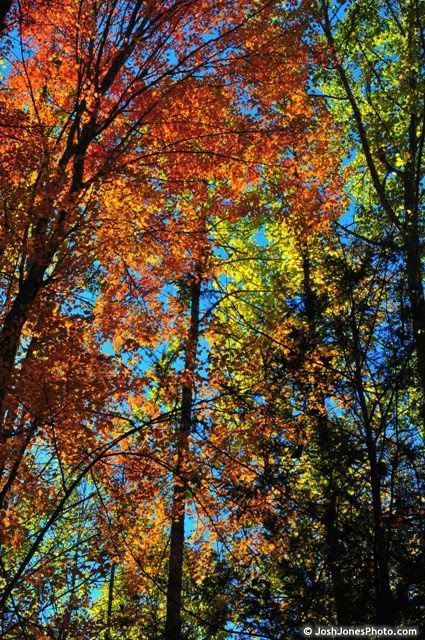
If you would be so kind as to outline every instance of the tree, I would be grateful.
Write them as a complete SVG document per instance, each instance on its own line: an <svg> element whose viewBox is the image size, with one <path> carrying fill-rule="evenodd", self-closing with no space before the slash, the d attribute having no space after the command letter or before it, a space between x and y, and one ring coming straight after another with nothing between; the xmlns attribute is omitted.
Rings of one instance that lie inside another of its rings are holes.
<svg viewBox="0 0 425 640"><path fill-rule="evenodd" d="M58 3L25 1L10 4L1 42L5 63L2 77L0 267L0 439L0 631L3 638L134 640L197 640L255 636L275 640L298 634L303 624L418 624L423 603L423 552L420 545L421 439L423 432L421 241L423 128L422 9L417 2L257 2L164 0L156 2L64 0Z"/></svg>
<svg viewBox="0 0 425 640"><path fill-rule="evenodd" d="M318 4L318 18L333 60L328 75L331 98L333 93L341 106L336 111L345 124L350 143L356 147L355 164L358 175L367 172L365 198L357 198L362 211L369 209L376 220L365 232L370 239L389 238L395 253L402 252L407 275L410 312L416 355L418 378L424 398L425 382L425 303L424 296L421 240L423 232L423 156L425 133L425 112L422 98L424 78L423 60L424 46L423 6L415 0L397 3L374 2L367 6L355 1L334 4L323 1Z"/></svg>

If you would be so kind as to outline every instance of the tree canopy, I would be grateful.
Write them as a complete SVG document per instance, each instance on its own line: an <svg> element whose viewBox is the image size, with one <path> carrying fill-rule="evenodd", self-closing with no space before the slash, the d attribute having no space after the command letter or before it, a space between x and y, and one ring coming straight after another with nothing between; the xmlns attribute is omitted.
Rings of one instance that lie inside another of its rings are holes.
<svg viewBox="0 0 425 640"><path fill-rule="evenodd" d="M423 448L425 417L424 180L425 112L425 5L417 0L243 0L57 0L13 0L0 6L0 317L0 636L6 640L277 640L302 636L303 625L419 625L424 617Z"/></svg>

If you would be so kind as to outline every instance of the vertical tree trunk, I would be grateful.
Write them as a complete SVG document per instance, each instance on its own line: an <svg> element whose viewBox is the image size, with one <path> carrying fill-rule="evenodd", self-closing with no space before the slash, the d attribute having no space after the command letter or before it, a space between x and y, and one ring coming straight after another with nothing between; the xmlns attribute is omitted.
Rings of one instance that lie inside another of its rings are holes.
<svg viewBox="0 0 425 640"><path fill-rule="evenodd" d="M321 458L320 464L322 476L326 482L325 511L323 522L325 530L325 537L327 548L326 561L331 580L337 622L342 625L350 622L348 605L350 601L349 588L344 579L341 568L345 560L341 557L337 517L337 491L332 466L332 457L333 453L331 429L329 424L325 402L325 398L321 395L320 402L320 408L313 408L312 413L317 425L318 433L318 440ZM307 249L303 257L303 289L304 307L309 329L309 343L314 344L316 340L316 327L319 319L315 293L311 284L311 267Z"/></svg>
<svg viewBox="0 0 425 640"><path fill-rule="evenodd" d="M422 418L425 423L425 302L423 284L423 270L421 258L421 242L419 222L419 186L421 179L421 161L422 152L419 152L416 137L416 129L419 121L414 112L410 115L409 142L410 159L406 164L403 183L404 195L405 222L403 231L404 239L404 251L406 264L408 292L414 342L417 361L417 369L419 381L422 389L422 405L421 410ZM413 88L416 80L412 79Z"/></svg>
<svg viewBox="0 0 425 640"><path fill-rule="evenodd" d="M105 640L111 640L111 630L112 612L114 592L114 585L116 566L114 562L111 567L108 594L107 616L106 625Z"/></svg>
<svg viewBox="0 0 425 640"><path fill-rule="evenodd" d="M405 245L408 290L414 340L417 363L418 378L422 389L423 397L421 412L422 419L425 421L425 301L423 289L423 279L420 250L419 234L413 229L408 232Z"/></svg>
<svg viewBox="0 0 425 640"><path fill-rule="evenodd" d="M184 384L182 388L181 405L181 416L177 434L177 460L174 480L168 575L165 632L165 640L182 640L182 621L181 616L184 549L184 536L187 482L187 462L192 416L193 394L193 378L196 366L196 358L199 335L199 313L201 289L201 281L198 273L190 287L191 296L190 309L190 325L185 350Z"/></svg>
<svg viewBox="0 0 425 640"><path fill-rule="evenodd" d="M376 624L392 624L394 620L393 599L390 587L387 542L387 536L382 517L382 505L381 484L375 438L375 433L370 418L363 381L362 371L360 338L353 308L351 314L351 327L353 342L353 352L355 365L354 374L356 391L358 396L365 434L365 440L369 463L370 478L372 498L372 506L374 526L374 552L375 574L376 610Z"/></svg>
<svg viewBox="0 0 425 640"><path fill-rule="evenodd" d="M425 303L423 283L424 276L421 258L420 201L420 192L423 175L423 137L421 142L417 131L424 126L423 120L425 113L420 117L420 108L418 102L414 100L410 102L407 136L408 157L402 174L404 201L404 249L406 264L408 289L419 382L422 388L422 403L421 412L422 418L425 424ZM407 39L407 50L409 62L409 66L406 70L407 80L412 95L418 94L418 73L415 69L415 64L417 60L419 32L422 27L415 22L419 19L414 3L411 3L408 10Z"/></svg>

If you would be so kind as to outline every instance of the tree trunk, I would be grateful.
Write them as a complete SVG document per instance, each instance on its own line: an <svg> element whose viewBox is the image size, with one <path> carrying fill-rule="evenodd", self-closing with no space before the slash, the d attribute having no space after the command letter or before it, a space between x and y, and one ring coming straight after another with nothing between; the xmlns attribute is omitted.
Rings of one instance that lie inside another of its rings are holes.
<svg viewBox="0 0 425 640"><path fill-rule="evenodd" d="M114 585L116 566L114 562L111 567L110 578L109 582L108 595L107 616L106 625L105 640L111 640L111 633L112 615L114 592Z"/></svg>
<svg viewBox="0 0 425 640"><path fill-rule="evenodd" d="M184 548L185 535L184 531L187 487L187 462L192 416L193 394L193 378L196 366L196 356L199 337L199 313L201 286L199 274L190 287L191 291L190 326L186 344L185 353L184 383L182 389L180 422L177 433L177 460L174 481L168 574L165 633L165 640L182 640L182 621L181 617L182 603L182 591Z"/></svg>
<svg viewBox="0 0 425 640"><path fill-rule="evenodd" d="M423 397L421 411L422 419L425 420L425 302L422 283L422 272L418 236L407 239L406 246L407 280L408 284L409 300L411 312L413 332L417 362L417 368L419 380L422 390Z"/></svg>
<svg viewBox="0 0 425 640"><path fill-rule="evenodd" d="M325 399L322 395L320 401L321 408L315 408L311 411L318 427L318 440L321 458L321 473L326 483L325 510L323 521L327 548L326 561L331 579L336 616L338 624L344 625L350 622L347 604L350 602L349 589L344 579L341 568L344 564L344 560L341 555L337 519L337 487L333 476L332 459L333 452L331 430L327 416ZM304 307L309 329L309 344L316 344L316 327L319 320L316 296L311 284L311 266L306 249L303 259L303 289Z"/></svg>
<svg viewBox="0 0 425 640"><path fill-rule="evenodd" d="M0 33L4 31L7 25L6 24L7 17L12 5L12 0L3 0L0 7Z"/></svg>
<svg viewBox="0 0 425 640"><path fill-rule="evenodd" d="M16 355L19 347L22 330L27 319L30 310L42 285L42 281L45 270L41 266L31 270L21 287L11 307L4 320L3 325L0 331L0 412L1 438L8 436L3 431L4 402L8 389L15 362Z"/></svg>
<svg viewBox="0 0 425 640"><path fill-rule="evenodd" d="M353 352L355 364L354 374L355 378L355 387L359 401L365 434L365 440L369 463L370 478L372 497L372 506L374 526L374 551L376 606L376 624L393 624L393 599L390 587L390 583L388 562L387 535L382 518L382 507L381 484L375 438L375 433L370 419L363 382L362 371L360 338L353 307L351 314L351 327L353 342Z"/></svg>
<svg viewBox="0 0 425 640"><path fill-rule="evenodd" d="M419 193L423 172L422 168L423 144L418 144L416 129L421 123L416 111L418 105L413 104L413 109L409 114L408 141L409 159L401 173L404 198L404 223L399 219L389 198L383 181L379 176L377 163L373 153L372 147L359 105L354 94L347 74L343 65L336 56L335 67L352 110L354 123L360 138L361 145L378 200L390 223L399 229L403 227L403 252L406 265L411 322L417 359L417 372L421 388L422 400L421 415L425 423L425 301L423 285L423 270L421 260L421 242L418 223L419 213ZM328 43L333 51L337 53L334 36L326 2L321 0L323 16L323 29ZM411 67L406 76L412 93L417 87L417 77L413 69L416 58L412 52ZM413 38L415 11L409 11L409 50L414 52Z"/></svg>

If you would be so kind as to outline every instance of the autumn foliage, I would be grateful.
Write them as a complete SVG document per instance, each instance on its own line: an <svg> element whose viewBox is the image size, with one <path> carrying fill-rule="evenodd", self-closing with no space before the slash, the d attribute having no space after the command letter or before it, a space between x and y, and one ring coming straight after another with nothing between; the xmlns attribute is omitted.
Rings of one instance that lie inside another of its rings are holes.
<svg viewBox="0 0 425 640"><path fill-rule="evenodd" d="M423 284L424 10L419 3L245 0L134 0L20 0L1 7L0 228L0 636L6 640L182 640L298 637L304 624L419 624L424 605L424 560L421 542L421 449L425 420L425 308Z"/></svg>

